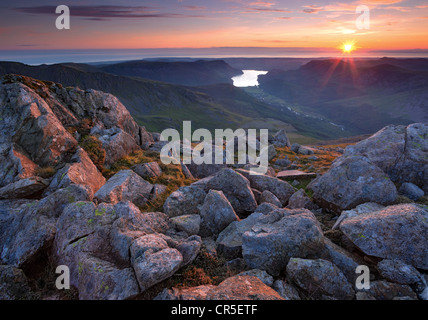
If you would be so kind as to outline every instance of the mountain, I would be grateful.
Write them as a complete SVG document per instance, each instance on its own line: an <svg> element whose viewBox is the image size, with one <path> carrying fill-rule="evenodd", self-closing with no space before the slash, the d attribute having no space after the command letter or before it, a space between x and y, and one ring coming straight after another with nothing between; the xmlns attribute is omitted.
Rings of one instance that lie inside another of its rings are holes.
<svg viewBox="0 0 428 320"><path fill-rule="evenodd" d="M297 115L289 110L281 110L280 107L267 104L239 88L227 83L198 87L189 87L135 77L121 76L99 71L98 67L84 64L75 64L71 63L34 66L11 62L0 62L0 76L13 73L62 84L66 86L76 86L82 89L93 89L110 93L118 97L130 112L136 121L151 131L161 131L167 128L175 128L180 129L184 120L192 120L194 127L212 129L221 128L230 128L234 129L244 127L277 129L284 127L291 130L294 137L300 140L305 136L314 139L331 139L350 135L350 132L344 131L326 121L317 121L315 125L313 119Z"/></svg>
<svg viewBox="0 0 428 320"><path fill-rule="evenodd" d="M259 78L260 88L268 93L296 106L305 112L321 115L336 123L343 125L356 134L370 133L379 129L388 124L408 124L415 121L428 121L428 115L428 59L399 59L384 58L375 60L341 59L313 60L296 70L286 71L275 70Z"/></svg>
<svg viewBox="0 0 428 320"><path fill-rule="evenodd" d="M111 64L99 67L100 71L106 72L118 75L125 76L137 77L166 82L176 84L190 86L195 86L222 83L232 83L231 77L242 74L241 70L235 69L230 66L225 62L221 60L199 60L190 62L176 61L178 62L166 61L148 61L142 60L140 61L131 61L115 64Z"/></svg>

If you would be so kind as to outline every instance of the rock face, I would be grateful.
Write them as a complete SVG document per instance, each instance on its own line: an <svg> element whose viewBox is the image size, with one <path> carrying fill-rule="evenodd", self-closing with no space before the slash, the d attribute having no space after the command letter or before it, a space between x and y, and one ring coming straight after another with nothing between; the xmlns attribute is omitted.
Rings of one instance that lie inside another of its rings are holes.
<svg viewBox="0 0 428 320"><path fill-rule="evenodd" d="M260 204L265 202L268 203L272 204L280 208L282 207L282 203L279 200L274 194L267 190L266 190L261 193L259 201Z"/></svg>
<svg viewBox="0 0 428 320"><path fill-rule="evenodd" d="M0 159L5 168L0 174L1 179L0 186L33 176L38 167L44 167L61 165L69 162L71 155L75 152L79 142L75 137L80 136L77 131L71 132L86 122L88 130L97 135L108 132L112 134L103 144L107 152L106 163L110 164L116 160L118 156L153 143L151 135L143 128L138 126L124 106L112 95L93 90L67 89L58 84L41 81L22 76L9 75L1 78L0 91L1 118L0 129ZM133 144L132 148L125 148L129 144ZM118 152L124 147L125 152Z"/></svg>
<svg viewBox="0 0 428 320"><path fill-rule="evenodd" d="M307 293L309 297L317 299L325 299L331 298L343 300L349 300L354 298L355 293L351 285L343 274L335 265L328 261L320 259L316 260L311 260L295 258L291 258L287 266L287 275L291 281Z"/></svg>
<svg viewBox="0 0 428 320"><path fill-rule="evenodd" d="M388 204L393 203L396 199L398 194L395 185L384 172L366 157L362 156L349 156L336 159L327 173L311 182L309 188L313 190L314 194L314 200L324 207L328 207L332 210L338 212L351 209L360 204L367 202L374 202L382 204Z"/></svg>
<svg viewBox="0 0 428 320"><path fill-rule="evenodd" d="M315 217L310 211L303 209L297 209L293 210L289 210L286 215L277 218L277 221L267 224L257 224L252 227L250 231L245 232L242 238L242 243L243 256L248 266L255 268L264 270L273 275L277 275L284 269L287 264L289 259L293 257L299 257L304 258L312 256L322 249L323 245L323 234L319 224Z"/></svg>
<svg viewBox="0 0 428 320"><path fill-rule="evenodd" d="M225 280L216 287L210 290L207 295L207 300L283 300L283 298L274 290L266 285L259 279L253 276L235 276Z"/></svg>
<svg viewBox="0 0 428 320"><path fill-rule="evenodd" d="M27 198L31 198L41 193L45 190L48 185L48 181L39 177L31 177L33 178L28 178L17 181L18 182L11 183L0 189L0 199L8 199Z"/></svg>
<svg viewBox="0 0 428 320"><path fill-rule="evenodd" d="M101 202L113 203L114 204L123 200L128 200L139 206L144 206L150 197L153 189L153 185L146 181L131 170L121 170L108 180L106 184L104 185L95 193L94 198Z"/></svg>
<svg viewBox="0 0 428 320"><path fill-rule="evenodd" d="M428 212L424 209L415 205L409 204L402 204L388 207L378 211L367 213L346 219L339 226L340 230L359 248L368 255L388 259L399 259L417 268L428 270L428 253L426 246L428 235Z"/></svg>

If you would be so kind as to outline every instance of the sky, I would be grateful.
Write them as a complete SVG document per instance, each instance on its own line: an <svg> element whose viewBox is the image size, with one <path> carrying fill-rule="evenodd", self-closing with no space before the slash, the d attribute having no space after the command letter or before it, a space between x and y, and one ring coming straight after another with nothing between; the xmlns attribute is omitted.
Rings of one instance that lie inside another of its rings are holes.
<svg viewBox="0 0 428 320"><path fill-rule="evenodd" d="M27 51L35 50L121 49L176 48L212 48L237 47L241 48L258 47L285 48L291 50L336 50L344 41L355 41L358 49L362 52L369 50L401 50L428 49L428 2L416 0L370 0L360 1L296 0L292 1L270 0L266 1L222 0L152 0L148 1L128 0L115 1L109 0L80 1L54 0L41 1L26 0L0 1L0 51L11 50ZM71 13L71 30L57 30L54 24L58 16L54 9L59 5L68 5ZM355 12L358 5L366 5L370 10L370 29L357 30L355 21L361 15Z"/></svg>

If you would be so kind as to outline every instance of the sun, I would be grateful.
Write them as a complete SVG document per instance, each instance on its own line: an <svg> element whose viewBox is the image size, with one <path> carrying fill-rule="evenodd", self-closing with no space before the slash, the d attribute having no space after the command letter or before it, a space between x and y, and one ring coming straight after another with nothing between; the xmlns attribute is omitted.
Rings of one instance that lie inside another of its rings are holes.
<svg viewBox="0 0 428 320"><path fill-rule="evenodd" d="M356 45L355 41L347 41L343 43L342 44L340 48L341 49L343 53L349 54L353 51L356 50Z"/></svg>

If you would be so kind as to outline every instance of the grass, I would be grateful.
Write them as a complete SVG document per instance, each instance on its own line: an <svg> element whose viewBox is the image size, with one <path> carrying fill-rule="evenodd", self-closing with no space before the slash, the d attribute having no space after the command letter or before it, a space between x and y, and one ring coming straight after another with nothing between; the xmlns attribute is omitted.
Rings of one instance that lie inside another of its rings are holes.
<svg viewBox="0 0 428 320"><path fill-rule="evenodd" d="M101 171L105 170L104 169L103 165L106 157L106 153L102 146L102 143L97 137L89 135L84 137L83 137L80 143L79 144L87 153L89 157L97 168Z"/></svg>
<svg viewBox="0 0 428 320"><path fill-rule="evenodd" d="M161 162L159 153L154 151L147 151L139 150L126 156L116 162L109 168L103 168L102 172L106 179L108 179L121 170L125 170L129 169L135 165L142 163L157 162L162 170L162 176L145 179L152 184L161 184L167 187L166 191L153 200L149 200L145 206L140 208L144 212L160 211L161 210L166 199L169 195L180 187L189 185L194 182L194 180L186 178L183 173L180 165L173 165L175 164L166 165Z"/></svg>
<svg viewBox="0 0 428 320"><path fill-rule="evenodd" d="M51 166L47 166L49 167L38 167L35 172L35 175L40 177L46 179L50 178L54 176L57 170L53 167Z"/></svg>

